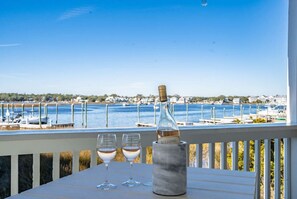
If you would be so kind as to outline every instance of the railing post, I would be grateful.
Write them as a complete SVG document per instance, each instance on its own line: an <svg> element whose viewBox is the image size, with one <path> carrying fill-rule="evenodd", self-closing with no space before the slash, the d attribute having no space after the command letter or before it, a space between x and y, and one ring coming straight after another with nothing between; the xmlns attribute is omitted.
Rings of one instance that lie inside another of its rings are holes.
<svg viewBox="0 0 297 199"><path fill-rule="evenodd" d="M11 194L12 196L18 194L18 155L12 155L11 158Z"/></svg>
<svg viewBox="0 0 297 199"><path fill-rule="evenodd" d="M22 118L24 118L24 111L25 107L24 109L24 104L22 104Z"/></svg>
<svg viewBox="0 0 297 199"><path fill-rule="evenodd" d="M196 144L196 167L202 168L202 163L203 157L202 159L203 144Z"/></svg>
<svg viewBox="0 0 297 199"><path fill-rule="evenodd" d="M88 112L87 107L88 103L87 105L87 100L85 103L85 128L87 128L87 116Z"/></svg>
<svg viewBox="0 0 297 199"><path fill-rule="evenodd" d="M31 108L32 114L32 118L34 115L34 104L32 104L32 110Z"/></svg>
<svg viewBox="0 0 297 199"><path fill-rule="evenodd" d="M249 105L249 115L251 115L251 105Z"/></svg>
<svg viewBox="0 0 297 199"><path fill-rule="evenodd" d="M248 171L250 170L249 166L250 162L249 151L250 153L250 141L244 141L244 171Z"/></svg>
<svg viewBox="0 0 297 199"><path fill-rule="evenodd" d="M137 118L139 124L140 122L140 104L137 104Z"/></svg>
<svg viewBox="0 0 297 199"><path fill-rule="evenodd" d="M153 106L154 112L154 123L156 126L156 105Z"/></svg>
<svg viewBox="0 0 297 199"><path fill-rule="evenodd" d="M215 107L212 107L211 110L211 118L213 122L214 125L215 123Z"/></svg>
<svg viewBox="0 0 297 199"><path fill-rule="evenodd" d="M274 139L274 199L279 199L280 197L280 165L280 140L278 139Z"/></svg>
<svg viewBox="0 0 297 199"><path fill-rule="evenodd" d="M109 125L108 123L109 123L108 110L108 104L106 104L106 127L110 126Z"/></svg>
<svg viewBox="0 0 297 199"><path fill-rule="evenodd" d="M188 103L186 101L186 122L188 122Z"/></svg>
<svg viewBox="0 0 297 199"><path fill-rule="evenodd" d="M15 111L15 107L13 102L12 104L12 117L14 118Z"/></svg>
<svg viewBox="0 0 297 199"><path fill-rule="evenodd" d="M39 127L41 128L42 127L41 124L42 123L41 120L41 102L39 102Z"/></svg>
<svg viewBox="0 0 297 199"><path fill-rule="evenodd" d="M271 179L270 168L271 154L270 156L271 150L271 143L270 139L265 139L264 142L264 199L270 199L271 194L270 191L270 181Z"/></svg>
<svg viewBox="0 0 297 199"><path fill-rule="evenodd" d="M235 115L235 106L233 104L233 118Z"/></svg>
<svg viewBox="0 0 297 199"><path fill-rule="evenodd" d="M40 154L38 153L34 154L33 155L33 188L34 188L40 185Z"/></svg>
<svg viewBox="0 0 297 199"><path fill-rule="evenodd" d="M238 170L238 142L236 141L234 142L232 142L232 170Z"/></svg>
<svg viewBox="0 0 297 199"><path fill-rule="evenodd" d="M260 153L261 155L260 151L261 147L260 146L261 141L259 140L255 140L254 143L254 149L255 147L254 152L255 152L254 157L254 162L255 160L254 166L254 170L256 173L256 197L254 198L259 199L260 199L260 182L261 168L261 164L260 159L261 161Z"/></svg>
<svg viewBox="0 0 297 199"><path fill-rule="evenodd" d="M288 24L288 59L287 94L287 103L288 107L287 112L287 123L297 123L297 0L289 0ZM286 195L287 198L297 198L297 169L289 169L291 168L295 168L297 164L297 155L296 157L297 149L297 137L293 137L295 138L291 138L291 148L288 144L286 149L288 153L290 159L287 160L290 165L287 169L287 186L288 192L292 195ZM292 190L291 187L295 187Z"/></svg>
<svg viewBox="0 0 297 199"><path fill-rule="evenodd" d="M53 167L52 176L53 180L56 180L60 178L60 154L59 152L55 152L54 154L53 152Z"/></svg>
<svg viewBox="0 0 297 199"><path fill-rule="evenodd" d="M7 105L6 118L8 124L10 121L10 116L9 105L7 102Z"/></svg>
<svg viewBox="0 0 297 199"><path fill-rule="evenodd" d="M74 123L74 104L71 104L71 123Z"/></svg>
<svg viewBox="0 0 297 199"><path fill-rule="evenodd" d="M93 167L97 165L97 151L95 150L91 150L91 160L90 167Z"/></svg>
<svg viewBox="0 0 297 199"><path fill-rule="evenodd" d="M241 120L240 118L241 122L239 123L243 124L244 123L243 120L243 105L241 103L240 108L240 116Z"/></svg>
<svg viewBox="0 0 297 199"><path fill-rule="evenodd" d="M190 146L188 143L186 146L186 151L187 149L186 154L186 164L188 168L190 165Z"/></svg>
<svg viewBox="0 0 297 199"><path fill-rule="evenodd" d="M4 105L5 104L1 103L1 118L3 121L4 116ZM2 122L2 121L1 121L1 122Z"/></svg>
<svg viewBox="0 0 297 199"><path fill-rule="evenodd" d="M214 119L214 124L216 124L216 110L214 106L213 109L213 119L214 117L213 121Z"/></svg>
<svg viewBox="0 0 297 199"><path fill-rule="evenodd" d="M202 103L201 108L201 120L205 119L204 118L204 108Z"/></svg>
<svg viewBox="0 0 297 199"><path fill-rule="evenodd" d="M56 103L56 125L58 122L58 103Z"/></svg>
<svg viewBox="0 0 297 199"><path fill-rule="evenodd" d="M220 159L220 169L227 169L227 143L225 142L221 142L221 146Z"/></svg>
<svg viewBox="0 0 297 199"><path fill-rule="evenodd" d="M48 104L45 104L44 107L44 114L47 119L48 117Z"/></svg>
<svg viewBox="0 0 297 199"><path fill-rule="evenodd" d="M84 105L82 101L81 106L81 111L82 123L82 127L84 127Z"/></svg>
<svg viewBox="0 0 297 199"><path fill-rule="evenodd" d="M140 160L141 158L140 162L146 164L146 147L142 147L141 149Z"/></svg>
<svg viewBox="0 0 297 199"><path fill-rule="evenodd" d="M11 103L11 106L12 118L14 118L14 103Z"/></svg>
<svg viewBox="0 0 297 199"><path fill-rule="evenodd" d="M291 139L289 138L285 138L284 141L284 198L287 199L291 199Z"/></svg>
<svg viewBox="0 0 297 199"><path fill-rule="evenodd" d="M208 155L209 159L208 158L209 162L208 168L214 168L215 166L215 143L209 143L208 146L208 153L209 157Z"/></svg>
<svg viewBox="0 0 297 199"><path fill-rule="evenodd" d="M78 151L73 151L72 156L73 154L72 161L72 174L79 172L79 158L80 152Z"/></svg>

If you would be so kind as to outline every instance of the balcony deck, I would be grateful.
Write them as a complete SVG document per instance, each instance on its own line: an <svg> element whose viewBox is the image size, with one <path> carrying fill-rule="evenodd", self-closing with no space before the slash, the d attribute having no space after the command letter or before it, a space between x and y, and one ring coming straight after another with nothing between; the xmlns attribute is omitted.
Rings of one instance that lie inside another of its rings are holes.
<svg viewBox="0 0 297 199"><path fill-rule="evenodd" d="M246 124L248 125L212 126L182 127L181 132L182 140L186 141L189 145L188 156L188 164L195 167L202 167L204 161L208 168L215 168L215 162L219 160L220 169L224 169L239 170L239 142L243 142L243 165L242 170L247 171L252 170L258 172L258 180L259 182L256 193L258 199L262 195L266 198L273 196L277 198L288 195L290 190L290 138L297 137L297 125L277 124L262 124L254 125ZM72 151L72 173L79 172L79 153L83 150L91 150L91 167L97 164L96 155L96 138L99 133L106 133L111 132L116 133L119 138L125 133L139 132L141 135L142 150L141 155L141 162L146 164L146 147L149 147L156 137L154 128L106 128L102 129L87 129L43 130L5 131L0 132L0 156L11 156L11 195L18 194L18 155L33 154L33 187L40 186L40 153L53 153L53 170L52 175L54 181L60 177L60 152ZM194 164L190 162L190 157L189 153L191 144L195 144L196 147ZM203 157L203 146L207 145L208 150L206 161ZM228 165L227 160L228 150L231 151L231 157L232 163ZM263 175L261 175L261 164L264 164ZM273 173L274 179L272 179L271 170L271 165L273 165ZM264 145L264 154L261 154L261 146ZM252 149L254 152L253 157L249 156ZM284 153L284 161L280 156ZM215 158L217 153L220 158ZM120 146L120 138L117 145ZM250 141L254 141L252 147ZM216 146L220 146L218 151ZM272 159L273 164L269 164ZM283 173L280 172L283 167Z"/></svg>

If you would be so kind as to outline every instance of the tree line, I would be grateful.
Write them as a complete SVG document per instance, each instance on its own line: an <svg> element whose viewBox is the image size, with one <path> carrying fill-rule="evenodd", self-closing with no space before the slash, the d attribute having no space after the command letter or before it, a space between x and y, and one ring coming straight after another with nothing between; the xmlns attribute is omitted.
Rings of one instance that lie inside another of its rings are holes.
<svg viewBox="0 0 297 199"><path fill-rule="evenodd" d="M104 102L107 97L107 95L99 96L93 95L87 96L83 95L63 94L49 94L51 93L45 94L28 94L10 93L0 93L0 101L3 102L22 102L26 101L45 102L55 102L66 101L70 101L77 98L78 97L80 97L85 100L90 100L88 101L93 102L97 101L100 102Z"/></svg>
<svg viewBox="0 0 297 199"><path fill-rule="evenodd" d="M108 94L100 95L89 95L67 94L55 94L50 93L44 94L29 94L9 93L0 93L0 102L22 102L26 101L45 102L51 102L70 101L77 98L77 97L81 97L83 100L87 100L90 102L105 102L105 100L108 96L117 97L123 97L116 94L106 95ZM218 95L220 96L208 97L194 96L189 99L189 102L194 103L198 102L202 102L206 100L215 102L216 101L224 100L229 99L227 100L231 101L235 98L240 98L241 102L244 103L249 103L248 96L232 96ZM154 99L158 97L153 95L145 96L141 94L137 94L136 96L132 96L132 97L136 97L138 99L146 98L147 97L152 98ZM169 97L176 97L178 98L182 96L175 94L177 95L169 95ZM259 101L255 103L262 103L259 99Z"/></svg>

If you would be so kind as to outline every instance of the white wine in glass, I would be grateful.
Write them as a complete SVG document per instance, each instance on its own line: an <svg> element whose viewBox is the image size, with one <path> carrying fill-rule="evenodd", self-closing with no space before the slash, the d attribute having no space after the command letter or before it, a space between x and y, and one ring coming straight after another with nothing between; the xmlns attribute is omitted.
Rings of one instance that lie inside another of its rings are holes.
<svg viewBox="0 0 297 199"><path fill-rule="evenodd" d="M116 187L116 185L109 183L108 178L108 167L111 160L114 159L114 158L116 154L116 135L114 134L99 134L97 138L97 144L96 149L97 147L97 152L98 156L102 159L105 164L106 168L106 174L104 183L97 185L97 188L102 190L106 190L115 189Z"/></svg>
<svg viewBox="0 0 297 199"><path fill-rule="evenodd" d="M136 157L140 154L141 147L140 138L140 134L136 133L130 134L123 134L122 141L122 151L125 157L130 164L130 176L128 180L122 183L122 185L130 187L132 187L140 185L140 182L137 181L132 178L133 166L133 162Z"/></svg>

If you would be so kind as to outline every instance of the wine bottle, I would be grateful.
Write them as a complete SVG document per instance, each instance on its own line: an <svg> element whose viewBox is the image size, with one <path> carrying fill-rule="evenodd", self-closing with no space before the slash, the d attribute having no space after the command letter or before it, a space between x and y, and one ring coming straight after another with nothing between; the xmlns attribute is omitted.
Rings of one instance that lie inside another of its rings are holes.
<svg viewBox="0 0 297 199"><path fill-rule="evenodd" d="M160 85L158 88L159 92L160 110L160 115L159 122L157 126L157 142L161 144L179 144L180 140L180 132L176 123L169 110L169 105L167 99L166 85Z"/></svg>

